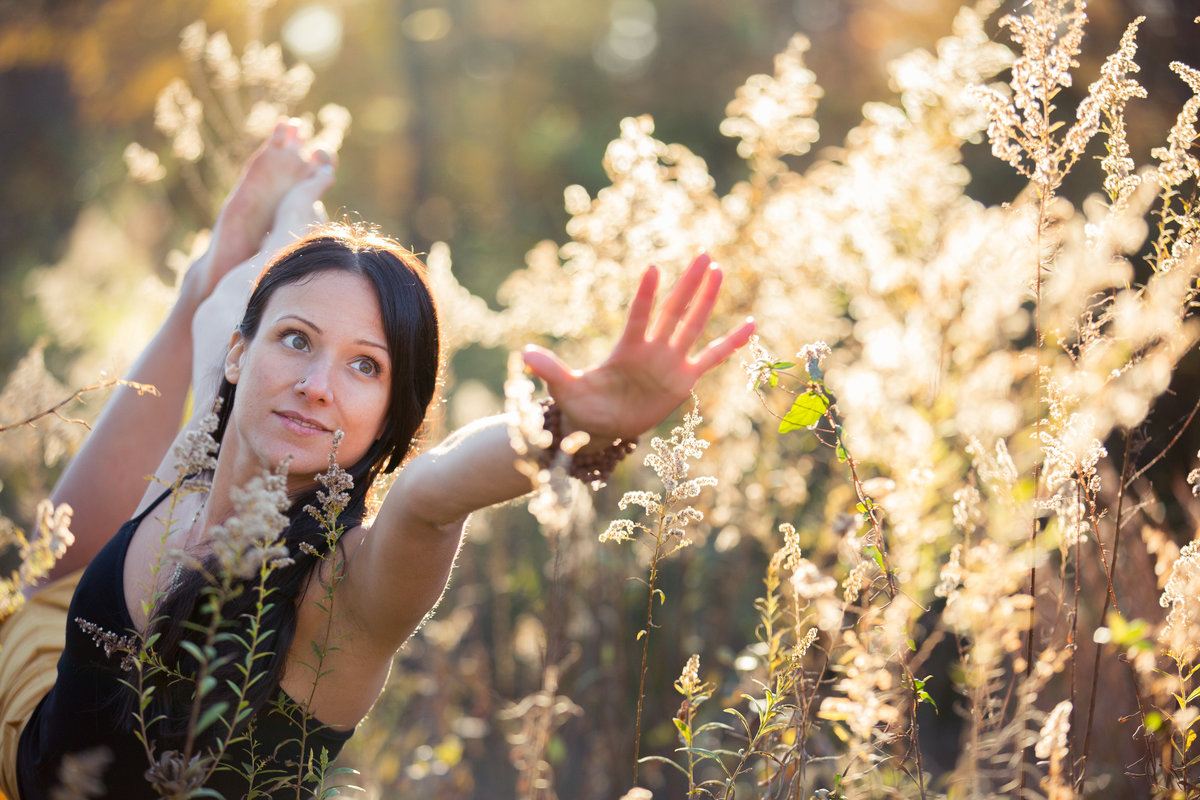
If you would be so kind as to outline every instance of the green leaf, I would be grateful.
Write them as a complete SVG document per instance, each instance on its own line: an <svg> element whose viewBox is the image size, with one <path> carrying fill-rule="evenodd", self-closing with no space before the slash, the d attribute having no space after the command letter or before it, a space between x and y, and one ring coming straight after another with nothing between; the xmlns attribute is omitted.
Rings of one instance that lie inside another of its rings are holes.
<svg viewBox="0 0 1200 800"><path fill-rule="evenodd" d="M652 755L650 756L645 756L638 759L639 763L657 762L669 765L682 772L685 776L688 774L686 769L672 760L661 756Z"/></svg>
<svg viewBox="0 0 1200 800"><path fill-rule="evenodd" d="M729 772L722 759L720 754L730 755L730 752L726 750L715 751L702 748L691 747L679 748L676 752L692 753L701 757L713 760L719 765L724 773L729 777Z"/></svg>
<svg viewBox="0 0 1200 800"><path fill-rule="evenodd" d="M205 710L198 721L194 733L199 734L216 722L225 712L228 708L228 702L221 701L214 704Z"/></svg>
<svg viewBox="0 0 1200 800"><path fill-rule="evenodd" d="M748 736L752 734L752 727L743 714L735 708L725 708L725 712L737 717L742 724L746 735Z"/></svg>
<svg viewBox="0 0 1200 800"><path fill-rule="evenodd" d="M193 642L186 640L180 642L180 647L195 659L198 664L208 663L211 659L211 655L207 658L201 648ZM205 648L206 651L212 648Z"/></svg>
<svg viewBox="0 0 1200 800"><path fill-rule="evenodd" d="M887 575L887 571L881 551L875 545L870 545L864 548L864 553L873 557L881 572L885 575Z"/></svg>
<svg viewBox="0 0 1200 800"><path fill-rule="evenodd" d="M684 743L690 746L692 743L692 733L686 721L674 717L672 721L673 721L681 736Z"/></svg>
<svg viewBox="0 0 1200 800"><path fill-rule="evenodd" d="M792 406L781 422L778 429L780 433L807 428L820 420L829 407L828 401L821 396L808 391L796 397Z"/></svg>

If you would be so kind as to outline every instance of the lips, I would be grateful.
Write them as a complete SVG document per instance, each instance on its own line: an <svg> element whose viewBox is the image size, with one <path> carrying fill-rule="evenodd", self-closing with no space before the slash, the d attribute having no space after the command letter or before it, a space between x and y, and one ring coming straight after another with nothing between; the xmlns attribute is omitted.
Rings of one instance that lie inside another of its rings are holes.
<svg viewBox="0 0 1200 800"><path fill-rule="evenodd" d="M282 420L285 427L294 432L304 435L312 435L332 432L316 420L295 412L285 411L278 411L274 413Z"/></svg>

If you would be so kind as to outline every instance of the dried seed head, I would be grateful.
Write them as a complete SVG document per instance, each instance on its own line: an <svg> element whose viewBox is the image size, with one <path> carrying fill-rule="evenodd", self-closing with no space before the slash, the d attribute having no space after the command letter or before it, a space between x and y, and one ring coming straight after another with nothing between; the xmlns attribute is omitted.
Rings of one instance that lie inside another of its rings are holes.
<svg viewBox="0 0 1200 800"><path fill-rule="evenodd" d="M282 513L289 505L286 489L287 462L273 471L255 477L244 487L235 487L230 491L235 514L210 531L212 549L224 574L243 580L249 580L258 573L261 567L289 558L288 546L278 539L290 520Z"/></svg>
<svg viewBox="0 0 1200 800"><path fill-rule="evenodd" d="M689 697L693 696L700 686L700 679L698 674L699 664L699 654L693 654L685 665L681 674L675 685L676 690L682 694Z"/></svg>
<svg viewBox="0 0 1200 800"><path fill-rule="evenodd" d="M1067 736L1069 732L1072 703L1067 699L1057 704L1047 717L1040 732L1038 740L1035 746L1035 754L1038 758L1045 759L1051 758L1054 754L1064 752L1066 748Z"/></svg>

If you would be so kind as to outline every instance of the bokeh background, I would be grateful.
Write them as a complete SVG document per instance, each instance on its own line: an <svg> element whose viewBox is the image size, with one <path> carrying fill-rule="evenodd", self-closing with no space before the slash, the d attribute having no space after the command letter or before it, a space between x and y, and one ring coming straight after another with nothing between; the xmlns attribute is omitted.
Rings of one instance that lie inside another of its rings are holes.
<svg viewBox="0 0 1200 800"><path fill-rule="evenodd" d="M772 58L796 31L807 33L814 43L807 60L827 92L820 108L821 145L833 146L860 117L863 102L887 98L886 61L947 34L956 0L600 0L469 0L426 2L278 0L262 11L261 35L284 45L288 63L305 60L318 74L305 106L312 112L328 101L348 107L354 118L329 206L361 215L422 252L435 240L449 243L463 285L486 297L540 239L564 239L563 188L576 182L593 192L605 183L600 160L622 117L651 112L659 139L682 143L707 160L720 190L744 176L745 166L717 126L734 91L752 72L770 72ZM0 7L0 280L5 337L0 349L2 371L37 338L41 325L23 284L30 269L60 260L84 208L113 209L129 191L121 153L130 141L163 147L153 126L155 97L169 81L188 72L178 50L180 32L195 19L227 33L236 50L260 31L247 29L251 2L220 0L74 2L70 0L4 0ZM1143 80L1152 98L1131 122L1135 154L1149 151L1186 97L1185 86L1166 69L1172 59L1195 64L1197 7L1186 0L1104 0L1092 3L1082 75L1091 76L1133 16L1142 15ZM188 232L210 225L219 196L194 197L174 169L161 186L162 197L143 190L143 201L160 206L138 226L137 237L159 262ZM991 165L981 150L972 191L982 199L1009 198L1018 184L1005 167Z"/></svg>
<svg viewBox="0 0 1200 800"><path fill-rule="evenodd" d="M952 0L332 0L309 2L0 0L0 378L1 386L31 348L44 347L45 364L64 390L93 382L102 371L118 375L147 336L170 294L172 269L196 232L210 226L224 187L218 170L197 183L154 125L156 97L171 80L189 73L179 49L179 33L196 19L227 33L236 53L251 39L281 42L286 63L308 62L317 78L298 110L313 112L330 102L349 108L353 121L341 150L338 182L326 197L330 211L369 219L420 253L446 242L460 283L487 300L540 240L565 241L563 188L577 183L593 194L607 183L600 159L623 117L651 113L662 141L682 143L706 160L720 193L745 176L747 166L718 128L733 93L752 73L770 72L773 57L797 31L813 39L807 62L826 91L818 113L821 148L837 146L861 116L862 103L890 98L886 62L946 34L959 3ZM481 521L439 617L401 654L395 686L357 738L350 756L378 797L506 797L515 794L511 731L491 724L496 709L542 687L546 630L538 614L564 593L597 589L555 579L563 553L520 508L507 508ZM1173 59L1200 65L1195 0L1095 0L1079 73L1090 81L1130 20L1143 14L1140 80L1151 94L1129 121L1134 158L1143 163L1189 94L1167 67ZM630 783L632 752L627 714L610 707L611 715L563 716L566 734L549 752L564 797L617 797ZM46 490L79 435L66 432L48 446L10 436L0 443L0 512L23 521ZM636 695L634 620L608 619L598 612L598 624L612 630L606 652L586 652L571 663L573 699ZM762 566L751 558L726 577L730 601L694 611L692 631L710 631L718 657L733 663L753 627L732 610L748 610ZM697 642L664 640L653 679L651 746L670 750L674 698L669 683ZM1012 199L1023 183L980 144L966 150L971 195L990 204ZM449 384L501 390L505 355L471 346L456 354ZM164 178L150 186L130 181L122 153L134 141L163 154ZM1183 368L1174 392L1156 412L1174 424L1190 409L1196 371ZM639 587L617 583L585 599L594 609L622 608ZM1084 164L1062 193L1097 184L1095 165ZM663 584L683 589L689 576L669 569ZM605 558L604 553L584 548L574 558ZM227 157L235 163L242 145L230 141ZM94 415L97 401L71 412Z"/></svg>

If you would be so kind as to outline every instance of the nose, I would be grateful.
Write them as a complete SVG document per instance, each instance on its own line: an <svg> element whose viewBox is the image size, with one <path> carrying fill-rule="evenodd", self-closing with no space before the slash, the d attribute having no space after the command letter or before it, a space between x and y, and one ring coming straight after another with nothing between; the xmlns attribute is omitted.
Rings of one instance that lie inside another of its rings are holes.
<svg viewBox="0 0 1200 800"><path fill-rule="evenodd" d="M328 368L320 364L312 364L308 370L299 378L294 387L295 392L311 402L319 404L328 404L332 398L330 377Z"/></svg>

